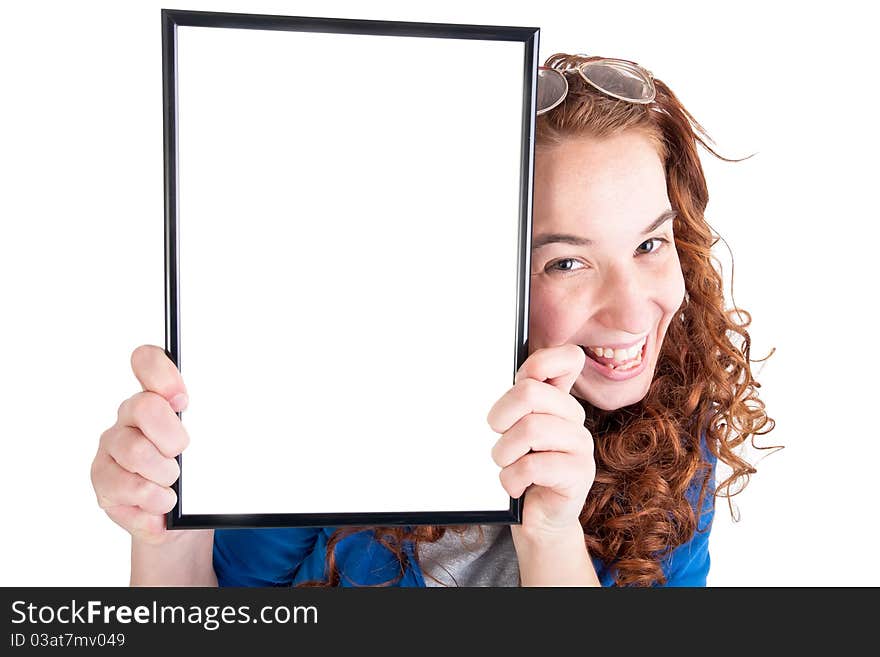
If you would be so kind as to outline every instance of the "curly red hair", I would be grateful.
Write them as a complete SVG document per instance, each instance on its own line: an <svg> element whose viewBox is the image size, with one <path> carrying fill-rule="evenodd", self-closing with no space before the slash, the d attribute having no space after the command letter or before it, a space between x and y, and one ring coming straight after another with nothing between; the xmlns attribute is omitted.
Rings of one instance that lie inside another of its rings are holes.
<svg viewBox="0 0 880 657"><path fill-rule="evenodd" d="M623 102L602 95L569 69L587 58L557 52L544 63L568 72L569 92L564 102L536 119L536 148L551 148L569 138L585 136L601 138L636 129L652 140L665 166L668 196L676 213L673 232L685 282L685 300L667 330L651 386L644 399L622 409L606 412L583 403L587 416L585 424L595 438L596 476L580 517L589 553L615 569L615 584L643 586L665 583L661 562L672 549L692 539L700 518L684 494L690 485L699 485L698 509L702 509L707 495L730 498L742 491L756 469L736 452L747 439L756 449L776 449L756 445L753 437L768 433L776 426L756 392L760 387L751 370L749 333L751 315L741 308L725 309L721 272L711 250L719 239L704 218L709 194L696 146L728 162L707 144L712 141L665 83L655 78L656 100L647 106ZM406 541L413 541L417 556L419 543L437 541L449 530L462 534L467 526L372 527L376 539L396 555L401 566L398 575L382 585L394 584L404 575L408 557L403 548ZM306 582L299 586L337 586L340 580L333 547L346 535L372 528L350 527L337 529L327 542L326 580ZM703 433L706 449L732 471L711 491L712 469L700 446Z"/></svg>

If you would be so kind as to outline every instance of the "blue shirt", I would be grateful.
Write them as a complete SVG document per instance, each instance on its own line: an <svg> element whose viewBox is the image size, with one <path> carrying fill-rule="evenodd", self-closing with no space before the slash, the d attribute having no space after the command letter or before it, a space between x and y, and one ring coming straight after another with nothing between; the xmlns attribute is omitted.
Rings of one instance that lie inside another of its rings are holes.
<svg viewBox="0 0 880 657"><path fill-rule="evenodd" d="M214 530L213 565L220 586L293 586L309 580L324 580L327 540L338 527L307 527L303 528L243 528ZM392 552L375 540L371 528L347 536L336 544L335 555L340 574L340 586L360 586L384 583L400 574L400 563ZM703 449L712 466L712 475L693 538L673 550L661 563L667 586L705 586L710 564L708 541L714 513L713 499L715 458ZM412 541L404 541L404 548L409 564L400 580L392 585L406 587L426 587L424 577L415 556ZM614 571L594 556L593 563L602 586L614 586ZM695 510L699 494L699 480L694 480L685 495Z"/></svg>

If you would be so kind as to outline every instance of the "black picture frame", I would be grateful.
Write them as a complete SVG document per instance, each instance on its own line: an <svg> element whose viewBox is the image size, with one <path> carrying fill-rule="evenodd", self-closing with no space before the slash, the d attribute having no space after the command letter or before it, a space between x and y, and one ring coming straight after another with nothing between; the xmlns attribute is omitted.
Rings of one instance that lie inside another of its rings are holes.
<svg viewBox="0 0 880 657"><path fill-rule="evenodd" d="M178 94L177 63L177 26L296 31L348 34L513 41L523 43L523 69L521 155L519 185L517 322L511 379L528 355L529 267L530 263L536 85L538 61L539 28L506 26L451 24L193 11L162 8L161 13L163 97L165 269L165 347L167 355L180 368L181 363L180 291L179 286L178 211L179 207L177 98ZM511 499L508 510L473 511L383 512L321 513L183 514L184 453L177 457L182 475L172 486L177 495L177 504L166 516L168 529L206 528L401 525L520 524L522 516L522 498Z"/></svg>

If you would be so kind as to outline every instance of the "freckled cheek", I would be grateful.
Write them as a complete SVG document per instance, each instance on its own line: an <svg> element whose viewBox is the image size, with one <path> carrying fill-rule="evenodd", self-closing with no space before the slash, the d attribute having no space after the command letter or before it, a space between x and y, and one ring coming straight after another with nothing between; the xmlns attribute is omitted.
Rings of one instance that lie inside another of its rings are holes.
<svg viewBox="0 0 880 657"><path fill-rule="evenodd" d="M529 342L531 350L547 346L562 344L568 341L584 322L583 314L576 311L585 307L583 300L576 300L567 295L564 295L532 285L530 296Z"/></svg>
<svg viewBox="0 0 880 657"><path fill-rule="evenodd" d="M665 329L680 307L684 300L685 292L685 283L680 268L678 268L665 278L664 285L659 289L658 299L663 312L663 317L661 321L661 328Z"/></svg>

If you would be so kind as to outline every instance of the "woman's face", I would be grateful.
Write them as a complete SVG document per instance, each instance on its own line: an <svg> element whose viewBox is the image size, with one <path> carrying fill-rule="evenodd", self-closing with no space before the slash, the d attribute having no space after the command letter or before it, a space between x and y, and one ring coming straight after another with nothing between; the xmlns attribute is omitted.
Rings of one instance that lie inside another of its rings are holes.
<svg viewBox="0 0 880 657"><path fill-rule="evenodd" d="M614 137L569 139L551 150L536 150L530 304L529 351L569 343L581 346L587 353L586 363L570 394L604 410L614 410L640 401L647 393L654 374L659 350L669 325L684 300L685 285L673 237L673 224L663 165L652 142L642 134L630 131Z"/></svg>

